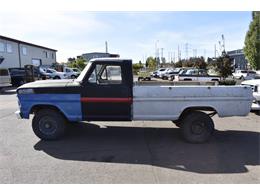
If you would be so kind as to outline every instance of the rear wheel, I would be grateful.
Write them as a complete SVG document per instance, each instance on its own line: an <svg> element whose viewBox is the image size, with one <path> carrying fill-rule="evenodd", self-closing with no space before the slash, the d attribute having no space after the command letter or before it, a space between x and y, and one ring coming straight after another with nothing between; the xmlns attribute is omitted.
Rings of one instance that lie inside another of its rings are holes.
<svg viewBox="0 0 260 195"><path fill-rule="evenodd" d="M205 113L197 111L195 111L187 115L182 119L181 124L182 134L185 140L191 143L202 143L208 141L210 137L214 131L214 124L212 119Z"/></svg>
<svg viewBox="0 0 260 195"><path fill-rule="evenodd" d="M58 139L64 135L65 131L65 119L62 114L55 110L51 109L42 109L35 113L32 123L32 127L34 132L40 139L47 140L54 140Z"/></svg>
<svg viewBox="0 0 260 195"><path fill-rule="evenodd" d="M73 75L72 74L71 79L75 79L76 77L77 76Z"/></svg>

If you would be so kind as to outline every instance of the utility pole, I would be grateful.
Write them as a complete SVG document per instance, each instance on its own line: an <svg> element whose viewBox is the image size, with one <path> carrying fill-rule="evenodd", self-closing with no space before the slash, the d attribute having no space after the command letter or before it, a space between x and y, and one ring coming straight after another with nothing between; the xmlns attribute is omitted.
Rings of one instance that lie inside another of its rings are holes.
<svg viewBox="0 0 260 195"><path fill-rule="evenodd" d="M185 49L186 59L188 59L189 58L188 53L188 43L185 44Z"/></svg>
<svg viewBox="0 0 260 195"><path fill-rule="evenodd" d="M108 52L108 44L106 40L105 42L105 50L107 54Z"/></svg>
<svg viewBox="0 0 260 195"><path fill-rule="evenodd" d="M216 44L214 44L214 56L216 59L216 51L217 53L216 48Z"/></svg>
<svg viewBox="0 0 260 195"><path fill-rule="evenodd" d="M225 52L225 39L223 34L222 33L222 37L223 49L224 54Z"/></svg>
<svg viewBox="0 0 260 195"><path fill-rule="evenodd" d="M197 49L193 49L193 57L197 57Z"/></svg>
<svg viewBox="0 0 260 195"><path fill-rule="evenodd" d="M181 52L178 44L178 61L182 60L181 59Z"/></svg>
<svg viewBox="0 0 260 195"><path fill-rule="evenodd" d="M204 49L204 58L206 61L206 49Z"/></svg>

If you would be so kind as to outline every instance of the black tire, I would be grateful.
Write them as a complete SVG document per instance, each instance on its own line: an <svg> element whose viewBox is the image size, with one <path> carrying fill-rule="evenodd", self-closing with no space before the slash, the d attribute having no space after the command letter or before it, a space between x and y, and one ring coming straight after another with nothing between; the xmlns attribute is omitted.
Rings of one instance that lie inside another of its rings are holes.
<svg viewBox="0 0 260 195"><path fill-rule="evenodd" d="M62 137L65 133L66 121L63 115L57 111L52 109L42 109L36 112L32 121L32 127L34 132L36 136L43 140L56 140Z"/></svg>
<svg viewBox="0 0 260 195"><path fill-rule="evenodd" d="M58 76L55 76L54 79L62 79Z"/></svg>
<svg viewBox="0 0 260 195"><path fill-rule="evenodd" d="M143 81L145 79L142 77L138 77L138 81Z"/></svg>
<svg viewBox="0 0 260 195"><path fill-rule="evenodd" d="M208 141L210 137L214 131L214 123L212 119L205 113L197 111L195 111L189 114L184 117L181 123L182 134L185 140L191 143L202 143Z"/></svg>
<svg viewBox="0 0 260 195"><path fill-rule="evenodd" d="M71 79L75 79L77 77L75 75L71 75Z"/></svg>

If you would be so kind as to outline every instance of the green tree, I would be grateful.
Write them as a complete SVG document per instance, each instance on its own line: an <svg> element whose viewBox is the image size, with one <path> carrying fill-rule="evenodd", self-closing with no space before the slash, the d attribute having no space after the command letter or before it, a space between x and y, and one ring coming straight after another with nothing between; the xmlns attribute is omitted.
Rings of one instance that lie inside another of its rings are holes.
<svg viewBox="0 0 260 195"><path fill-rule="evenodd" d="M156 60L156 59L150 56L150 57L147 58L145 66L149 69L151 70L155 70L156 68L156 63L157 65Z"/></svg>
<svg viewBox="0 0 260 195"><path fill-rule="evenodd" d="M252 14L252 20L249 26L249 29L246 35L245 40L244 52L246 57L250 64L253 69L259 70L260 68L260 12L258 11L253 11Z"/></svg>
<svg viewBox="0 0 260 195"><path fill-rule="evenodd" d="M221 56L217 58L212 59L208 59L209 66L223 78L227 78L228 76L232 74L231 58L227 55L223 55L225 56Z"/></svg>
<svg viewBox="0 0 260 195"><path fill-rule="evenodd" d="M86 60L82 57L76 59L74 58L69 58L68 62L68 66L72 68L77 68L81 70L83 70L86 65Z"/></svg>
<svg viewBox="0 0 260 195"><path fill-rule="evenodd" d="M133 64L132 68L133 70L133 74L137 75L141 68L143 68L143 65L140 60L139 63Z"/></svg>

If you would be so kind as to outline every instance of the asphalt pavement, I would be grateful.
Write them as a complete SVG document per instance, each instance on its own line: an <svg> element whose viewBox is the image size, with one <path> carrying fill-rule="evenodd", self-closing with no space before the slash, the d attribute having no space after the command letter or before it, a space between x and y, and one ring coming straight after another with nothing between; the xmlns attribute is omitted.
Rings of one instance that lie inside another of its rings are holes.
<svg viewBox="0 0 260 195"><path fill-rule="evenodd" d="M31 120L18 120L14 114L18 108L15 90L10 90L0 96L0 183L260 183L260 117L254 113L250 113L247 117L239 117L221 118L214 116L216 132L209 142L202 144L191 144L184 142L180 135L180 129L170 122L151 121L123 122L112 122L78 123L70 125L68 133L61 141L40 141L33 133L31 126Z"/></svg>

